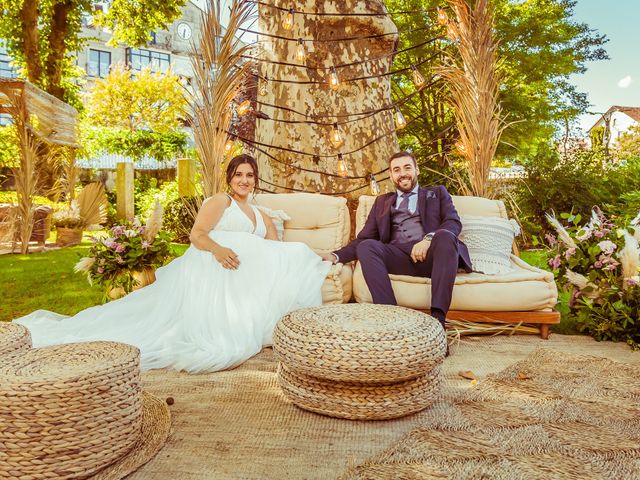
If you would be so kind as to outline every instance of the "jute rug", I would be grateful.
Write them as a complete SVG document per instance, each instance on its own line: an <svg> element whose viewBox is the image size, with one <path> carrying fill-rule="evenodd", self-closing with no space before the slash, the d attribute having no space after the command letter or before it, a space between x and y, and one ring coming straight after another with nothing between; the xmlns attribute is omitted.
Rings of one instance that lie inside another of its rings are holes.
<svg viewBox="0 0 640 480"><path fill-rule="evenodd" d="M467 479L640 479L640 384L638 367L601 358L584 356L541 349L497 374L491 375L449 401L443 401L423 416L419 426L383 452L360 465L348 470L342 479L439 479L444 478Z"/></svg>
<svg viewBox="0 0 640 480"><path fill-rule="evenodd" d="M432 417L432 409L397 420L365 422L334 419L302 410L291 404L281 393L276 380L276 364L270 348L234 370L203 375L192 375L165 370L143 373L143 388L163 399L171 397L172 432L163 449L148 463L128 478L134 480L153 480L169 478L176 480L215 479L288 479L336 479L349 469L384 451ZM599 356L635 365L640 376L640 352L632 352L625 344L593 341L590 337L553 335L548 342L533 336L472 337L464 340L452 350L452 355L444 363L445 378L441 403L451 403L457 396L470 391L479 392L484 388L484 379L524 359L539 348L553 349L557 352ZM459 375L459 371L472 371L478 379L477 385ZM470 445L481 442L469 434L465 437ZM628 398L612 389L610 397ZM428 469L427 463L415 463L415 468ZM398 468L390 478L397 478L400 473ZM629 405L625 399L620 404Z"/></svg>

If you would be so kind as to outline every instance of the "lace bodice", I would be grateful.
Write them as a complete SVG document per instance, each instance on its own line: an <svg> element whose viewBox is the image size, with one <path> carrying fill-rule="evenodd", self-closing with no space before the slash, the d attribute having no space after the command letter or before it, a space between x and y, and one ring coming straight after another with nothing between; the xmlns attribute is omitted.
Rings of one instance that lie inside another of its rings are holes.
<svg viewBox="0 0 640 480"><path fill-rule="evenodd" d="M260 212L255 206L250 205L255 215L256 221L255 228L252 221L231 196L231 204L225 210L219 221L213 230L215 231L242 232L251 233L263 238L266 236L266 226L263 218Z"/></svg>

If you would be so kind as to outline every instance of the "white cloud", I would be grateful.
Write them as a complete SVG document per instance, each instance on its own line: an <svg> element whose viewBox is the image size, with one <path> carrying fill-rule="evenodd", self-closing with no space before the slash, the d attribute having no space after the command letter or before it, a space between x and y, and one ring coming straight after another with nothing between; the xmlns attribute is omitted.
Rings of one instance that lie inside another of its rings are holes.
<svg viewBox="0 0 640 480"><path fill-rule="evenodd" d="M627 88L631 85L632 81L632 79L630 75L625 76L625 77L618 81L617 85L621 88Z"/></svg>

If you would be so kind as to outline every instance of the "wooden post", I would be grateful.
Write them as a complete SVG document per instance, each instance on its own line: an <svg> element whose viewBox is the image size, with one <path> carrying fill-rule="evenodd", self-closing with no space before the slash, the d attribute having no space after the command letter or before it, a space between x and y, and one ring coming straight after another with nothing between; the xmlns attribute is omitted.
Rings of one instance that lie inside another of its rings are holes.
<svg viewBox="0 0 640 480"><path fill-rule="evenodd" d="M117 162L116 179L116 189L117 217L121 220L131 220L134 216L134 167L132 162Z"/></svg>
<svg viewBox="0 0 640 480"><path fill-rule="evenodd" d="M178 193L182 197L191 197L195 196L195 160L188 158L182 158L177 160Z"/></svg>

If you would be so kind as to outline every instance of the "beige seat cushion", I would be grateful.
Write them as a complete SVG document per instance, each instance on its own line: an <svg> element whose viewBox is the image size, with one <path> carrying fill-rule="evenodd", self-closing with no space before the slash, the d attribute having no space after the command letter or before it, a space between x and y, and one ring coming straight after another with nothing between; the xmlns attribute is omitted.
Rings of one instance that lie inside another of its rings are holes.
<svg viewBox="0 0 640 480"><path fill-rule="evenodd" d="M453 310L480 311L527 311L552 309L557 304L557 288L552 273L531 266L512 254L511 259L513 269L506 274L486 275L478 273L462 273L457 275L454 287L451 308ZM431 307L431 281L427 278L399 275L390 275L393 289L399 305L412 308L426 309ZM359 263L354 271L353 284L354 299L360 303L373 303Z"/></svg>
<svg viewBox="0 0 640 480"><path fill-rule="evenodd" d="M458 274L454 287L451 309L473 311L527 311L552 309L557 303L557 288L552 273L533 267L514 255L510 255L512 270L503 274L487 275L478 273ZM399 305L412 308L425 309L430 307L431 296L430 279L410 276L390 275L394 291ZM500 217L508 218L504 203L499 200L491 200L479 197L453 196L453 200L459 215ZM373 302L359 264L355 268L353 280L353 291L356 301L363 303ZM361 196L356 215L356 232L362 228L375 199L373 196Z"/></svg>
<svg viewBox="0 0 640 480"><path fill-rule="evenodd" d="M341 197L304 193L288 193L284 194L256 194L255 203L272 209L284 211L291 219L284 222L284 241L292 241L303 242L318 253L324 253L339 249L348 242L350 231L350 218L345 199ZM323 303L347 303L352 296L352 267L339 264L332 266L322 287L322 293Z"/></svg>

